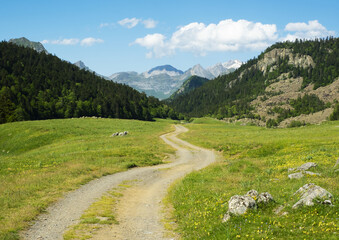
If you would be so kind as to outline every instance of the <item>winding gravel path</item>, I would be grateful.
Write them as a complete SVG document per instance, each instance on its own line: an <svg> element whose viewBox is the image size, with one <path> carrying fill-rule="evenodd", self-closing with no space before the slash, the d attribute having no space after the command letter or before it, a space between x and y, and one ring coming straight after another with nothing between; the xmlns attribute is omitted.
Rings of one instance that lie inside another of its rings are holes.
<svg viewBox="0 0 339 240"><path fill-rule="evenodd" d="M117 239L121 240L126 239L130 240L147 239L151 240L172 239L174 238L165 238L166 232L161 222L163 218L162 207L161 201L164 197L170 184L177 179L182 177L191 171L198 170L205 167L216 160L213 152L208 150L197 147L177 138L178 134L189 131L181 125L177 125L175 132L162 135L161 138L168 144L177 149L176 156L171 163L162 165L140 168L135 168L128 171L106 176L92 181L76 190L66 195L64 199L49 207L46 214L42 214L30 229L22 234L22 238L29 240L42 239L52 239L50 240L62 239L63 232L70 226L76 224L83 213L86 209L106 192L117 186L122 182L128 180L138 180L137 184L125 190L117 206L117 219L120 224L105 227L100 230L94 235L93 239Z"/></svg>

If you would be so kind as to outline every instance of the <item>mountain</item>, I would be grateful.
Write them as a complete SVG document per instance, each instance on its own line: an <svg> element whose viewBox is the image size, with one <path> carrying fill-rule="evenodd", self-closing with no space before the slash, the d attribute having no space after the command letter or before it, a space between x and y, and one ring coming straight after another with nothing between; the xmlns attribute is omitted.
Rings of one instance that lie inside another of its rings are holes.
<svg viewBox="0 0 339 240"><path fill-rule="evenodd" d="M211 79L215 77L212 73L205 69L199 64L196 65L186 71L183 75L182 79L184 79L185 80L191 76L197 76L209 79Z"/></svg>
<svg viewBox="0 0 339 240"><path fill-rule="evenodd" d="M302 41L277 43L268 48L256 58L250 60L233 72L216 78L186 94L175 97L169 104L177 111L190 116L199 117L207 115L216 117L221 119L226 118L235 120L242 118L246 118L255 123L261 125L286 127L294 122L303 123L318 123L328 118L331 114L335 105L339 100L339 38L328 38L311 41Z"/></svg>
<svg viewBox="0 0 339 240"><path fill-rule="evenodd" d="M162 103L157 99L153 97L147 97L146 94L140 93L131 87L104 79L88 71L82 70L70 63L50 54L39 53L33 49L6 42L0 42L0 123L27 120L33 120L89 116L149 120L155 117L165 118L170 117L176 119L178 118L177 114L170 108Z"/></svg>
<svg viewBox="0 0 339 240"><path fill-rule="evenodd" d="M10 43L13 43L19 46L27 47L31 48L40 53L41 52L45 52L46 54L48 53L46 49L44 47L40 42L35 42L31 41L24 37L20 38L12 39L9 40Z"/></svg>
<svg viewBox="0 0 339 240"><path fill-rule="evenodd" d="M219 75L223 75L231 72L235 70L240 67L243 63L241 61L237 60L230 60L230 61L223 63L218 63L215 65L208 67L207 70L215 76L213 77L218 77Z"/></svg>
<svg viewBox="0 0 339 240"><path fill-rule="evenodd" d="M209 81L209 79L200 77L195 75L190 77L182 84L182 85L179 89L170 96L168 100L174 99L178 97L180 95L182 95L192 91L196 88L200 87L201 86L205 83Z"/></svg>
<svg viewBox="0 0 339 240"><path fill-rule="evenodd" d="M183 74L183 71L177 69L170 65L162 65L164 66L160 66L153 68L147 72L143 73L143 75L147 78L154 76L160 75L162 74L166 74L172 77L179 76Z"/></svg>
<svg viewBox="0 0 339 240"><path fill-rule="evenodd" d="M94 72L88 68L82 61L78 61L73 64L78 67L82 70L86 70L92 72Z"/></svg>
<svg viewBox="0 0 339 240"><path fill-rule="evenodd" d="M174 66L168 65L158 66L140 74L136 72L121 72L112 74L109 78L113 81L131 86L141 92L145 92L147 95L154 96L160 99L165 99L171 96L174 92L178 90L184 82L186 80L190 77L195 75L203 78L212 79L222 74L225 74L234 71L237 66L243 64L239 61L235 60L224 63L229 63L231 68L227 68L227 65L221 65L224 67L215 74L198 64L184 72L173 67ZM214 67L212 65L211 69Z"/></svg>

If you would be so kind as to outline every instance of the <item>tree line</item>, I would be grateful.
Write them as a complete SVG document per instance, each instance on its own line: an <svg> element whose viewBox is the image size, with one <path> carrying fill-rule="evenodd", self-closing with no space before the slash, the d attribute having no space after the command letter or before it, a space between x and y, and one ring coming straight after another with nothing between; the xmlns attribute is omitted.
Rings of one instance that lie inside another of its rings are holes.
<svg viewBox="0 0 339 240"><path fill-rule="evenodd" d="M155 118L165 118L169 117L175 119L181 117L170 107L162 103L157 99L153 97L147 97L145 93L141 93L128 86L116 83L102 78L92 73L85 70L81 70L76 66L57 57L43 52L39 53L32 49L18 46L4 41L0 43L0 123L27 120L31 120L93 116L109 118L118 118L148 120Z"/></svg>

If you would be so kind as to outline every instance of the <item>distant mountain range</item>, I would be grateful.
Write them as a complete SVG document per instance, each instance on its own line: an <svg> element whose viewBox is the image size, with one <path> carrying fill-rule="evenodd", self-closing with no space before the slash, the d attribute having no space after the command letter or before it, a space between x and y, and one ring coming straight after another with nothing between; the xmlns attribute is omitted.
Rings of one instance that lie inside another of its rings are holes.
<svg viewBox="0 0 339 240"><path fill-rule="evenodd" d="M31 48L35 50L40 53L41 52L45 52L47 54L48 52L40 42L35 42L31 41L24 37L21 38L11 39L8 41L17 45Z"/></svg>
<svg viewBox="0 0 339 240"><path fill-rule="evenodd" d="M232 72L241 66L242 62L238 60L231 60L224 63L219 63L215 65L209 67L205 69L199 64L196 65L184 72L173 67L174 66L168 65L158 66L140 74L134 71L130 72L121 72L115 73L108 77L110 79L118 83L122 83L130 86L140 91L144 92L148 95L154 96L160 99L165 99L169 97L180 88L187 79L192 76L197 76L208 79L212 79L219 76Z"/></svg>

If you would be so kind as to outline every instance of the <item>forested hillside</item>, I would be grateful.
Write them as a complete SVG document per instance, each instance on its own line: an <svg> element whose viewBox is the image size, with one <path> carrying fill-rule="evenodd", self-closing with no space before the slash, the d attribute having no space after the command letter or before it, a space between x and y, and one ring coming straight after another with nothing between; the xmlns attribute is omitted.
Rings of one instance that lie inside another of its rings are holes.
<svg viewBox="0 0 339 240"><path fill-rule="evenodd" d="M171 103L175 110L193 116L199 117L207 115L217 116L219 118L231 117L244 118L244 117L262 119L266 121L271 118L278 123L287 117L298 116L301 114L307 114L327 108L332 107L338 99L338 90L335 91L336 86L330 86L337 83L339 72L339 38L328 38L311 41L296 40L295 42L286 42L274 44L256 58L250 60L234 72L217 78L208 82L202 86L186 94L177 97ZM272 103L268 100L280 96L280 99ZM290 91L292 86L296 86L293 95ZM265 109L260 112L259 109L261 105L265 105ZM280 110L278 107L273 111L274 106L279 106ZM332 96L326 99L326 94ZM275 83L276 87L272 87Z"/></svg>
<svg viewBox="0 0 339 240"><path fill-rule="evenodd" d="M194 89L199 87L203 85L205 83L209 81L209 79L194 75L185 80L185 81L180 88L169 97L165 102L171 101L171 100L176 98L180 95L182 95L194 90Z"/></svg>
<svg viewBox="0 0 339 240"><path fill-rule="evenodd" d="M105 80L88 71L82 70L70 63L59 59L58 57L42 52L40 53L30 48L21 47L4 41L0 43L0 123L27 120L79 117L84 116L91 116L133 119L150 120L154 117L167 118L165 117L177 118L176 113L170 108L162 103L157 99L153 97L149 97L125 85L115 83L111 81Z"/></svg>

